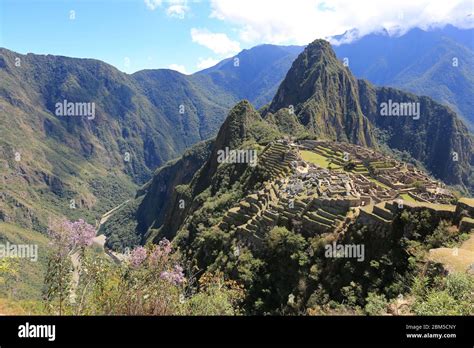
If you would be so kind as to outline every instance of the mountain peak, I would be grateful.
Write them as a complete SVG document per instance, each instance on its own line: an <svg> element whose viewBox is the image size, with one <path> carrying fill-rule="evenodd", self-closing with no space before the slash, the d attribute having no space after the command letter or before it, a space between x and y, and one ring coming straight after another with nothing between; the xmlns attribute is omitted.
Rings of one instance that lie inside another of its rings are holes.
<svg viewBox="0 0 474 348"><path fill-rule="evenodd" d="M277 92L269 108L270 113L274 113L282 109L287 108L298 117L299 121L310 131L316 135L325 138L342 141L348 141L363 145L371 145L375 143L370 134L370 127L368 121L363 115L358 101L357 82L350 72L337 58L329 42L318 39L309 44L294 62Z"/></svg>
<svg viewBox="0 0 474 348"><path fill-rule="evenodd" d="M321 75L330 71L335 72L344 68L338 61L334 52L331 47L330 43L324 40L316 40L307 46L294 62L277 92L270 106L270 111L275 112L280 109L292 105L295 107L312 97L317 91L317 86L316 82L320 80Z"/></svg>
<svg viewBox="0 0 474 348"><path fill-rule="evenodd" d="M238 147L245 138L251 125L262 119L250 102L246 100L242 100L231 109L226 120L222 126L216 138L216 144L219 148L227 146L233 148Z"/></svg>
<svg viewBox="0 0 474 348"><path fill-rule="evenodd" d="M331 45L329 41L322 39L316 39L307 46L308 51L309 50L313 49L324 50L333 51Z"/></svg>

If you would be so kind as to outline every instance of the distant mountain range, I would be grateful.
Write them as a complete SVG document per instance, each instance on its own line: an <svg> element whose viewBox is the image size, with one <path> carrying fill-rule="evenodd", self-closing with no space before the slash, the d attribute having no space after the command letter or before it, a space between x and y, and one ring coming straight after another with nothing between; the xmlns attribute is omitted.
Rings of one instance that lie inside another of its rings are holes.
<svg viewBox="0 0 474 348"><path fill-rule="evenodd" d="M356 77L365 79L377 85L384 86L392 86L421 95L429 96L438 101L450 106L456 112L472 127L474 123L474 69L474 29L459 29L452 26L426 31L416 28L411 30L399 37L390 37L387 32L367 35L351 43L333 46L339 59L347 58L350 69Z"/></svg>
<svg viewBox="0 0 474 348"><path fill-rule="evenodd" d="M246 99L250 101L255 107L259 108L271 101L279 85L293 62L305 47L299 46L290 46L260 45L248 50L244 50L234 57L224 60L213 67L196 73L192 76L200 81L203 87L213 85L233 96L238 100Z"/></svg>

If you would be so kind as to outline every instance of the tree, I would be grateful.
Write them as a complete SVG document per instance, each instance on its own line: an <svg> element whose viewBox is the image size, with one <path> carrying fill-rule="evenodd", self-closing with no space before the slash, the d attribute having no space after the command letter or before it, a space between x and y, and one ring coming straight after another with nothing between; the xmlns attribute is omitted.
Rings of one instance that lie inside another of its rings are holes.
<svg viewBox="0 0 474 348"><path fill-rule="evenodd" d="M427 236L426 241L429 245L429 248L438 248L446 245L452 238L452 237L456 235L459 230L449 222L444 220L442 220L436 228L432 234Z"/></svg>

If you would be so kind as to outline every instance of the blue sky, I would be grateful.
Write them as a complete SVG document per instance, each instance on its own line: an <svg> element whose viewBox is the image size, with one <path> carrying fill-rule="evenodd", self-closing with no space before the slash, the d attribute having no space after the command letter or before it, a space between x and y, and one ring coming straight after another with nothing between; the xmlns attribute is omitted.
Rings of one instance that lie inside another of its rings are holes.
<svg viewBox="0 0 474 348"><path fill-rule="evenodd" d="M187 71L191 72L198 69L199 59L220 59L220 55L202 45L192 42L190 34L192 28L200 28L204 19L209 16L209 3L194 3L193 13L181 19L170 16L162 9L150 10L143 1L121 0L116 1L68 0L39 0L34 1L20 0L1 0L3 4L2 8L1 29L2 33L0 45L20 53L29 52L101 59L124 71L131 72L147 68L168 67L174 64L184 66ZM218 32L225 31L225 22L214 20L205 23L207 29ZM70 18L71 11L75 11L75 19Z"/></svg>
<svg viewBox="0 0 474 348"><path fill-rule="evenodd" d="M52 54L100 59L115 66L121 70L129 73L148 68L172 68L190 73L209 66L244 49L263 43L288 44L305 44L315 39L340 34L351 28L357 28L362 35L385 28L401 31L407 30L414 26L427 27L449 23L462 27L472 27L472 1L466 0L439 1L435 6L428 0L388 0L384 1L366 0L290 0L59 0L0 0L0 46L22 53Z"/></svg>

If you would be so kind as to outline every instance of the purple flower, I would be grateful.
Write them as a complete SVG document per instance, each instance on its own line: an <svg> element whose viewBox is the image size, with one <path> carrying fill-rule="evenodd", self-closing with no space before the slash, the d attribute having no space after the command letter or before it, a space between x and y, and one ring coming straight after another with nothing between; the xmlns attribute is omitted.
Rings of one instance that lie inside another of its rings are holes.
<svg viewBox="0 0 474 348"><path fill-rule="evenodd" d="M153 265L157 264L162 258L163 257L163 253L161 249L157 246L156 245L150 253L149 259L149 263L152 265Z"/></svg>
<svg viewBox="0 0 474 348"><path fill-rule="evenodd" d="M150 257L149 260L150 264L156 264L160 261L166 259L169 254L170 254L172 250L171 244L166 238L161 241L160 241L158 245L155 245L153 249L150 253Z"/></svg>
<svg viewBox="0 0 474 348"><path fill-rule="evenodd" d="M140 246L135 248L131 251L130 258L130 262L131 266L135 268L140 266L146 258L147 256L147 251L144 247Z"/></svg>
<svg viewBox="0 0 474 348"><path fill-rule="evenodd" d="M95 228L81 219L75 222L72 222L66 219L50 220L49 227L49 235L51 238L53 243L66 253L71 251L77 247L83 247L91 245L96 234Z"/></svg>
<svg viewBox="0 0 474 348"><path fill-rule="evenodd" d="M171 253L172 249L171 242L165 238L159 242L159 246L162 251L164 255L168 255Z"/></svg>
<svg viewBox="0 0 474 348"><path fill-rule="evenodd" d="M70 237L70 244L75 247L84 247L92 245L94 237L96 236L96 232L95 228L91 225L85 222L84 220L80 219L72 224L72 227Z"/></svg>
<svg viewBox="0 0 474 348"><path fill-rule="evenodd" d="M178 265L175 265L173 269L170 271L165 271L161 273L160 278L169 282L174 285L178 285L183 283L185 280L182 267Z"/></svg>

